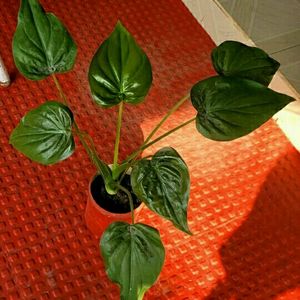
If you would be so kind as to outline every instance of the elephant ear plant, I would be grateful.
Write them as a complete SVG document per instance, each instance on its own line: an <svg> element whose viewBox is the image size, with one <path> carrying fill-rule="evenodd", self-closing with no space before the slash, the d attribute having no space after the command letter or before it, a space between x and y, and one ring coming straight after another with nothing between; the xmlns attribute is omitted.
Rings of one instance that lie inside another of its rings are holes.
<svg viewBox="0 0 300 300"><path fill-rule="evenodd" d="M118 158L123 109L125 105L136 105L144 100L150 88L152 81L151 65L147 56L124 26L119 21L109 37L100 45L91 62L88 75L92 97L96 104L104 108L118 106L118 114L113 163L111 168L99 157L92 139L86 132L79 128L70 106L55 74L71 71L75 61L77 48L72 38L62 23L53 14L45 12L37 0L23 0L19 11L17 28L13 40L13 53L16 66L25 77L32 80L39 80L51 77L58 90L60 101L48 101L27 113L11 134L10 142L15 148L34 161L46 165L57 163L69 157L75 150L74 135L78 137L80 141L104 182L107 193L111 195L125 194L132 216L132 224L121 222L112 223L102 235L100 246L107 274L111 280L119 284L121 291L121 299L142 299L144 294L155 282L163 266L165 252L157 229L141 223L135 223L132 195L123 184L124 173L132 167L131 182L133 192L149 209L170 221L180 230L191 235L187 220L187 212L190 188L190 180L187 166L177 151L170 147L166 147L146 158L139 158L142 151L182 127L190 123L195 123L196 129L207 138L219 141L228 141L244 136L262 125L275 113L292 101L292 97L272 91L267 86L280 65L259 48L250 47L234 41L226 41L212 51L212 63L218 75L198 82L192 87L190 92L175 104L155 127L139 148L120 163ZM174 112L189 98L198 113L195 117L186 121L164 134L153 139L154 135L170 116Z"/></svg>

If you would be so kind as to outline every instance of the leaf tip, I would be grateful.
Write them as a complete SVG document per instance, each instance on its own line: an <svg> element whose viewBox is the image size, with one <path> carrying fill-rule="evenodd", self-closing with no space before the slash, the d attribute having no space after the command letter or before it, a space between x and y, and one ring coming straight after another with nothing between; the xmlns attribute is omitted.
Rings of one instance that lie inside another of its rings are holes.
<svg viewBox="0 0 300 300"><path fill-rule="evenodd" d="M187 234L191 236L193 236L193 234L190 230L187 224L183 227L182 225L179 229L180 229L180 230Z"/></svg>
<svg viewBox="0 0 300 300"><path fill-rule="evenodd" d="M273 58L271 56L270 59L271 59L273 63L274 69L276 69L276 72L278 70L281 64L279 63L281 62L279 62Z"/></svg>
<svg viewBox="0 0 300 300"><path fill-rule="evenodd" d="M120 19L119 19L116 24L115 26L115 30L123 30L127 31L126 27L124 26Z"/></svg>
<svg viewBox="0 0 300 300"><path fill-rule="evenodd" d="M289 103L297 101L296 100L296 99L290 96L288 96L289 102Z"/></svg>
<svg viewBox="0 0 300 300"><path fill-rule="evenodd" d="M123 28L123 25L120 19L119 18L116 24L116 26L122 26Z"/></svg>
<svg viewBox="0 0 300 300"><path fill-rule="evenodd" d="M193 233L193 231L192 233L189 229L186 233L191 236L195 235Z"/></svg>

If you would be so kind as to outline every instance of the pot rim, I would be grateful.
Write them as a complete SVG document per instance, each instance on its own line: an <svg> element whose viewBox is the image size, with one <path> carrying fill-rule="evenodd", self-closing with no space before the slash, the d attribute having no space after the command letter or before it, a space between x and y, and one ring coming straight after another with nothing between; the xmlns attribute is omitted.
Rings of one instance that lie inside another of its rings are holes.
<svg viewBox="0 0 300 300"><path fill-rule="evenodd" d="M100 176L102 175L96 172L96 174L92 176L89 182L89 188L88 190L89 198L95 209L103 214L107 216L115 217L121 220L124 220L129 218L127 217L131 217L131 211L130 211L126 213L117 213L111 212L103 208L98 204L97 203L94 198L91 191L91 185L95 178L95 177ZM142 208L143 201L141 204L133 210L136 212Z"/></svg>

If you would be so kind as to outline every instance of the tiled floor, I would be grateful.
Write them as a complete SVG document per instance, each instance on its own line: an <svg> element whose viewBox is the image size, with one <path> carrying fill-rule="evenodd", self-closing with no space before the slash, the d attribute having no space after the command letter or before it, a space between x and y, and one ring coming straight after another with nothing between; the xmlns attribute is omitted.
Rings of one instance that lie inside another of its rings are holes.
<svg viewBox="0 0 300 300"><path fill-rule="evenodd" d="M259 47L263 49L281 63L281 71L295 88L300 92L300 0L218 0L219 2L236 21L255 43Z"/></svg>

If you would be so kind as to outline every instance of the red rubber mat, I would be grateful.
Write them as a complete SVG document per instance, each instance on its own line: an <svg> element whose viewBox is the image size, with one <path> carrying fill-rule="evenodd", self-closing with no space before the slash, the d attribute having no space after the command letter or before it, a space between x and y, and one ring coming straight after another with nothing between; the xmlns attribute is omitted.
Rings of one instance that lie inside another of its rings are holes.
<svg viewBox="0 0 300 300"><path fill-rule="evenodd" d="M248 136L229 143L214 142L201 137L192 124L158 145L170 145L177 149L189 165L192 183L189 211L189 225L194 234L191 238L176 230L168 221L164 221L144 208L139 220L159 228L167 250L167 259L158 282L146 294L145 299L197 300L202 299L262 299L300 299L300 155L291 145L274 123L270 122ZM119 289L107 279L99 253L98 243L88 231L83 219L89 179L95 171L83 149L78 142L76 152L70 159L50 167L41 166L28 160L7 144L10 133L25 113L48 99L56 99L57 93L51 79L33 83L23 78L14 67L11 51L11 41L17 19L18 1L0 0L0 52L14 80L10 88L0 88L0 175L0 299L118 299ZM112 30L118 18L131 31L150 57L154 73L154 83L147 101L137 107L126 105L122 135L122 157L141 143L143 138L151 129L155 121L198 80L214 74L210 62L210 52L214 44L179 0L67 0L41 1L46 9L52 11L65 23L80 48L74 72L58 76L69 99L80 126L93 136L103 159L111 162L116 120L116 109L102 110L91 102L87 80L87 70L95 49ZM162 130L172 127L195 114L190 104L185 104Z"/></svg>

